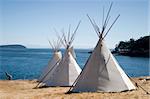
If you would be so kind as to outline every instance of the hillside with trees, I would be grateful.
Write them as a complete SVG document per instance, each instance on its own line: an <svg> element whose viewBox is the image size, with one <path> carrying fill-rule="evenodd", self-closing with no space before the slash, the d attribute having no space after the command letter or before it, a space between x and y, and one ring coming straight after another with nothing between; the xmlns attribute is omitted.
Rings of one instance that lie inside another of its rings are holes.
<svg viewBox="0 0 150 99"><path fill-rule="evenodd" d="M140 38L136 40L135 41L132 37L129 41L120 41L118 45L116 46L115 51L117 53L121 55L133 56L140 57L149 57L150 48L149 47L150 36L145 36Z"/></svg>

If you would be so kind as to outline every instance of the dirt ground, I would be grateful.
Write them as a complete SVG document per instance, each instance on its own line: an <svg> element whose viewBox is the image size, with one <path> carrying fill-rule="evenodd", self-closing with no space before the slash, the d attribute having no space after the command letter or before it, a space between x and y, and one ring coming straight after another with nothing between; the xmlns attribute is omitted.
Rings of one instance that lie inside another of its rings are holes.
<svg viewBox="0 0 150 99"><path fill-rule="evenodd" d="M123 92L115 93L110 93L98 92L92 93L88 92L84 93L79 93L65 94L69 89L69 87L52 87L42 88L34 89L34 88L37 84L36 80L10 80L12 81L4 80L0 80L0 99L150 99L150 95L146 94L140 87L137 87L137 89L132 91ZM148 77L131 78L135 81L146 90L150 92L150 76Z"/></svg>

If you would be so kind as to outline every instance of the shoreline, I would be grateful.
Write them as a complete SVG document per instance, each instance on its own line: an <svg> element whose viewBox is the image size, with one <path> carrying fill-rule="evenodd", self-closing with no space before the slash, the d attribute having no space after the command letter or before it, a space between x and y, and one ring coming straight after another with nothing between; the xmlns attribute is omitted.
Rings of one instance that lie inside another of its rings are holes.
<svg viewBox="0 0 150 99"><path fill-rule="evenodd" d="M35 99L39 99L43 98L43 99L47 98L51 99L50 98L64 99L68 98L66 99L88 99L86 98L91 99L89 98L96 99L102 98L111 99L126 99L128 96L128 98L137 99L148 99L150 96L150 95L146 94L140 87L135 87L137 88L136 90L121 92L101 92L93 92L95 93L89 92L77 93L65 94L69 89L71 87L47 87L34 89L37 83L37 81L36 79L32 80L24 80L18 79L20 80L0 80L0 99L19 99L26 98ZM141 86L146 90L150 92L150 76L146 76L142 77L134 77L130 80L134 83L132 84L136 84L131 80L133 79Z"/></svg>
<svg viewBox="0 0 150 99"><path fill-rule="evenodd" d="M26 80L31 81L37 81L37 79L11 79L13 80L0 79L0 81L15 81L19 80L17 81L21 80L26 81ZM148 77L149 79L150 75L146 75L148 76L141 76L133 77L135 76L129 78L134 78L132 79L137 78L147 78Z"/></svg>

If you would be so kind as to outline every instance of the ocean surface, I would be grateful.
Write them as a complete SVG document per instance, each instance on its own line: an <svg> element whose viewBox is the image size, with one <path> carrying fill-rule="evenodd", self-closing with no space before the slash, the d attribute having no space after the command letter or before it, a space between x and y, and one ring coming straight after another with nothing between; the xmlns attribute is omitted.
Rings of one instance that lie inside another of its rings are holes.
<svg viewBox="0 0 150 99"><path fill-rule="evenodd" d="M13 76L13 79L37 79L40 75L45 66L47 66L48 61L51 59L53 53L52 49L24 49L20 50L14 49L0 49L0 79L6 79L5 74L5 72L7 72ZM131 57L125 56L114 55L118 62L125 72L128 75L132 77L146 76L150 75L150 71L149 64L150 58L135 57ZM76 54L77 58L77 62L80 66L82 69L84 66L84 65L88 58L90 54L88 52L91 50L87 49L75 49ZM61 51L64 52L64 50Z"/></svg>

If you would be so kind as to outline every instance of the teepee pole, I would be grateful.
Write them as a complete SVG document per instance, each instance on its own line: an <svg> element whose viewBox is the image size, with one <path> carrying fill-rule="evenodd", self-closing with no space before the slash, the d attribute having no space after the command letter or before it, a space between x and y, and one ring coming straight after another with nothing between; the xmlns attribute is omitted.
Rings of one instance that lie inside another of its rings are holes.
<svg viewBox="0 0 150 99"><path fill-rule="evenodd" d="M94 29L98 36L100 35L99 31L97 31L96 26L93 22L89 15L87 13L87 16L91 23Z"/></svg>
<svg viewBox="0 0 150 99"><path fill-rule="evenodd" d="M119 14L114 21L107 31L103 38L105 38L108 33L111 29L112 27L116 22L120 16L120 14Z"/></svg>
<svg viewBox="0 0 150 99"><path fill-rule="evenodd" d="M93 20L93 21L95 28L97 32L96 32L99 38L100 34L100 29L96 23L94 19Z"/></svg>
<svg viewBox="0 0 150 99"><path fill-rule="evenodd" d="M69 42L70 42L71 45L74 40L75 36L75 35L80 25L81 21L81 19L78 24L71 37Z"/></svg>
<svg viewBox="0 0 150 99"><path fill-rule="evenodd" d="M113 3L113 1L110 6L105 20L101 33L103 34L107 25L109 16Z"/></svg>
<svg viewBox="0 0 150 99"><path fill-rule="evenodd" d="M49 43L53 50L54 49L55 49L53 45L50 41L49 39L48 41Z"/></svg>
<svg viewBox="0 0 150 99"><path fill-rule="evenodd" d="M68 45L68 42L64 31L62 31L63 35L63 40L65 44L66 45ZM66 46L66 47L67 47L68 46Z"/></svg>
<svg viewBox="0 0 150 99"><path fill-rule="evenodd" d="M103 8L103 12L102 23L102 27L104 24L104 19L105 15L104 10L104 5Z"/></svg>
<svg viewBox="0 0 150 99"><path fill-rule="evenodd" d="M69 25L68 34L68 41L70 41L70 33L71 25Z"/></svg>
<svg viewBox="0 0 150 99"><path fill-rule="evenodd" d="M61 41L62 45L66 47L66 45L64 41L63 40L63 36L62 34L62 39L59 35L58 37L60 38L60 43Z"/></svg>

